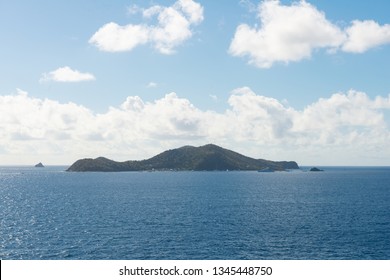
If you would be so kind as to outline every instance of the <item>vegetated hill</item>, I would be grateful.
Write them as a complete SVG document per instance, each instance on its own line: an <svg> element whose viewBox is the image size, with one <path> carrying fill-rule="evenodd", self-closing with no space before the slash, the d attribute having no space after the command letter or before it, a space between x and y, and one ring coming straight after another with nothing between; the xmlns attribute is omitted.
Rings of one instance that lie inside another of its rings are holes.
<svg viewBox="0 0 390 280"><path fill-rule="evenodd" d="M298 164L293 161L284 161L278 162L261 159L256 159L245 156L233 151L211 144L199 147L186 146L176 149L168 150L157 155L149 159L138 161L132 161L118 162L102 157L94 159L82 159L77 161L68 168L67 171L79 172L90 171L115 172L118 171L159 171L168 170L183 171L187 170L202 171L233 170L261 170L267 168L271 170L280 171L288 169L299 169Z"/></svg>

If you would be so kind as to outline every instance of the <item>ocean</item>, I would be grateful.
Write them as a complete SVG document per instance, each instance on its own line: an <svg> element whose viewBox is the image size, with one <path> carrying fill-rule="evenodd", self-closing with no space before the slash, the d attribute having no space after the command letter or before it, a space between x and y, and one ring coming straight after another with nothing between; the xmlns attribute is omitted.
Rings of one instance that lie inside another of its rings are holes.
<svg viewBox="0 0 390 280"><path fill-rule="evenodd" d="M29 259L70 259L74 260L105 259L117 260L152 259L192 260L217 259L244 260L249 259L286 260L290 259L319 260L390 259L390 167L323 167L324 172L310 172L300 171L267 173L238 171L232 172L164 172L74 173L64 172L66 167L31 168L27 167L0 167L0 259L8 260Z"/></svg>

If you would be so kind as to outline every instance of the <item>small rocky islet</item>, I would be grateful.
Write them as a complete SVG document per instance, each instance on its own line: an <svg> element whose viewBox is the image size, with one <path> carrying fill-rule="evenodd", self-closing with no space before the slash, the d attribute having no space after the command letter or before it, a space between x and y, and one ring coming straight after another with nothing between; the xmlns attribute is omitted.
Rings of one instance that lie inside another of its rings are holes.
<svg viewBox="0 0 390 280"><path fill-rule="evenodd" d="M313 172L320 172L325 171L316 167L314 167L312 168L308 171Z"/></svg>

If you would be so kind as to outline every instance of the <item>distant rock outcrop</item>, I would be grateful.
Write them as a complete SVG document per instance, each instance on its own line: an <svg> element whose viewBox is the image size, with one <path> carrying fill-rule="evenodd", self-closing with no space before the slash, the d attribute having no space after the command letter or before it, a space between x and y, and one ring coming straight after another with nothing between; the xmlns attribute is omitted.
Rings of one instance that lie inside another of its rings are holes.
<svg viewBox="0 0 390 280"><path fill-rule="evenodd" d="M40 162L39 163L34 166L36 167L40 167L40 168L45 166Z"/></svg>
<svg viewBox="0 0 390 280"><path fill-rule="evenodd" d="M310 169L310 171L315 172L320 172L325 170L322 170L316 167L314 167Z"/></svg>
<svg viewBox="0 0 390 280"><path fill-rule="evenodd" d="M118 162L102 157L94 159L82 159L77 161L70 166L66 171L81 172L89 171L106 172L129 171L159 171L170 170L181 171L192 170L196 171L239 170L263 170L266 168L277 171L282 171L288 169L299 169L298 164L293 161L282 161L278 162L261 159L254 159L212 144L199 147L186 146L176 149L168 150L149 159L138 161L132 161Z"/></svg>

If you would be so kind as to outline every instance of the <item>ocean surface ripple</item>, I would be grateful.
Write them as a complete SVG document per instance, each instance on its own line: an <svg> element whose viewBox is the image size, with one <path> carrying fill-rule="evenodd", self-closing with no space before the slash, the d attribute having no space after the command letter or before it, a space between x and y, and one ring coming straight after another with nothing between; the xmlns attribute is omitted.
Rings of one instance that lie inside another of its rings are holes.
<svg viewBox="0 0 390 280"><path fill-rule="evenodd" d="M22 167L0 167L0 259L390 259L390 168L323 168L326 172L305 172L301 171L265 173L255 172L134 172L112 173L74 173L62 172L66 167L47 167L42 169Z"/></svg>

